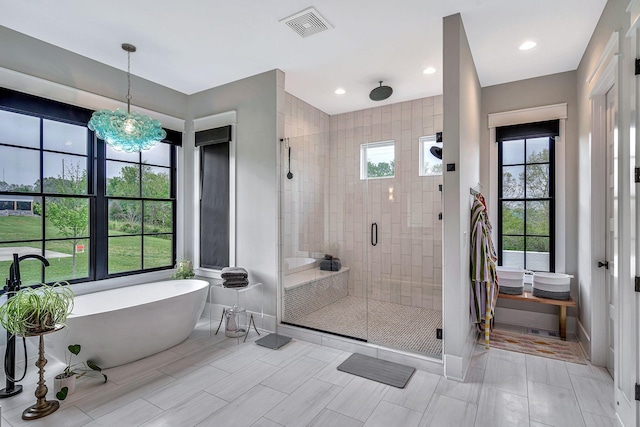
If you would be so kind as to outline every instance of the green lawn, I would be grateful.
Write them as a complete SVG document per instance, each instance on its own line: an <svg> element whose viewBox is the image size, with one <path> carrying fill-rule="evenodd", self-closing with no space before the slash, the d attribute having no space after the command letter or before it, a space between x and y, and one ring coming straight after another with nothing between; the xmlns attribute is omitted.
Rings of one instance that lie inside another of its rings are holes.
<svg viewBox="0 0 640 427"><path fill-rule="evenodd" d="M109 273L115 273L142 269L141 236L127 236L109 238ZM33 243L3 244L2 241L25 239L41 239L41 218L36 216L30 217L8 216L0 218L0 247L29 247L41 249L41 243ZM76 254L76 275L72 274L72 257L49 257L50 266L45 269L47 282L66 280L88 276L88 269L89 249L88 240L84 240L77 243L85 246L85 252ZM168 266L172 266L172 243L170 239L148 236L144 236L144 268L150 268ZM26 260L21 263L21 272L23 284L41 283L39 262L35 260ZM73 253L73 246L71 241L54 241L46 243L46 250L69 255ZM0 261L0 277L8 277L11 261ZM53 227L47 226L47 238L56 238L63 237ZM109 231L111 236L119 235L123 233Z"/></svg>
<svg viewBox="0 0 640 427"><path fill-rule="evenodd" d="M42 228L41 217L31 216L8 216L4 217L0 217L0 241L24 240L33 239L40 239L42 234Z"/></svg>

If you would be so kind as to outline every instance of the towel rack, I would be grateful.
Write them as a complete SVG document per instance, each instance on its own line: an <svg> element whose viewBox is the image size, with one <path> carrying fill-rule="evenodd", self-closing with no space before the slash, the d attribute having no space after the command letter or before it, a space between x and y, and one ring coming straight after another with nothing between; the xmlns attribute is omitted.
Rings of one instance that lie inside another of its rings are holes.
<svg viewBox="0 0 640 427"><path fill-rule="evenodd" d="M480 190L477 190L473 187L471 187L470 190L470 194L474 196L481 194ZM483 188L482 184L478 183L476 186L476 188L482 189Z"/></svg>

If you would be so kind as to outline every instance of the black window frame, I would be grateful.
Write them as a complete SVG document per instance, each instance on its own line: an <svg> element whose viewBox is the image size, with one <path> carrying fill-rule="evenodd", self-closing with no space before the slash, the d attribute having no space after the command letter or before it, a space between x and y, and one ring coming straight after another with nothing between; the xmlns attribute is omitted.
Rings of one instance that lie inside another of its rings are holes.
<svg viewBox="0 0 640 427"><path fill-rule="evenodd" d="M106 187L106 172L99 177L99 188L104 189L97 194L97 203L103 207L106 221L102 224L105 228L99 234L104 233L106 246L105 251L106 257L99 264L98 272L102 272L105 278L119 277L139 273L143 273L164 270L175 267L176 261L176 154L176 147L170 144L170 166L143 162L142 153L138 153L138 161L133 161L114 159L108 159L105 141L97 139L99 148L97 162L106 166L108 161L112 161L138 166L138 191L139 196L126 196L108 195ZM120 200L141 202L141 227L140 232L117 236L113 235L109 236L108 222L109 218L109 200ZM142 268L138 270L130 270L123 272L109 273L109 240L114 239L132 237L141 237L141 257L140 264ZM172 242L172 258L170 266L145 268L144 264L145 254L145 236L170 235ZM168 233L150 233L145 231L145 202L170 202L172 207L172 231ZM169 198L159 198L145 197L143 190L143 168L144 166L159 167L170 170Z"/></svg>
<svg viewBox="0 0 640 427"><path fill-rule="evenodd" d="M88 277L73 279L62 279L72 284L98 281L113 278L172 269L176 263L177 255L176 250L178 237L176 220L177 206L176 200L177 184L177 147L182 145L182 133L166 129L167 138L161 142L171 146L169 166L162 166L169 170L170 178L169 199L158 199L140 196L132 199L141 201L143 207L140 236L142 241L141 262L142 269L108 274L108 219L108 198L122 199L122 197L106 196L106 143L86 127L93 111L88 109L0 87L0 110L36 117L40 119L40 148L30 148L40 152L40 177L42 177L44 165L43 158L44 152L57 152L53 150L43 150L43 141L42 124L44 119L71 124L87 128L87 185L87 195L45 193L42 182L38 193L0 191L0 197L23 196L41 197L44 205L45 197L80 197L89 199L89 224L88 237L90 250L88 272ZM171 234L171 265L144 269L144 237L158 233L144 233L144 201L155 201L170 202L172 207L172 232L160 234ZM4 244L38 242L42 244L41 255L44 255L45 241L69 239L46 239L45 229L46 223L43 212L41 239L32 239L5 241L0 242ZM142 162L140 153L138 165L141 169L143 165L159 166ZM41 270L42 283L46 284L44 266ZM0 148L8 146L14 147L10 144L0 143ZM142 173L139 180L142 187Z"/></svg>
<svg viewBox="0 0 640 427"><path fill-rule="evenodd" d="M516 237L523 237L523 261L524 269L528 269L527 264L527 237L538 237L549 238L549 272L555 272L556 239L555 208L556 193L555 195L556 171L555 152L556 138L559 134L559 120L531 123L496 128L496 137L498 145L498 228L497 232L498 242L498 265L503 266L503 237L507 236ZM525 157L523 163L504 164L503 155L503 144L510 141L523 140L525 156L527 152L527 139L549 138L549 155L548 162L533 162L529 163ZM535 202L537 201L545 201L549 203L549 235L527 234L527 202ZM526 171L527 165L546 165L549 164L549 192L548 197L527 198L527 176ZM503 167L521 166L525 169L524 197L505 198L503 191ZM524 202L523 234L503 234L503 203L505 202Z"/></svg>

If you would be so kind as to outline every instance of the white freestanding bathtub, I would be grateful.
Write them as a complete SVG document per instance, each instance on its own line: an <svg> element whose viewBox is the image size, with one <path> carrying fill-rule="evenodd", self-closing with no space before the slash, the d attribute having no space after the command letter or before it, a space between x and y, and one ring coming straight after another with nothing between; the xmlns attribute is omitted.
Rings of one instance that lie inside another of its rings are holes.
<svg viewBox="0 0 640 427"><path fill-rule="evenodd" d="M207 281L194 279L164 281L137 285L82 295L75 297L73 310L67 320L67 327L58 332L48 335L45 340L47 351L58 360L64 361L68 344L80 344L82 348L77 361L92 360L103 369L124 364L161 352L178 344L187 338L193 330L204 309L209 285Z"/></svg>

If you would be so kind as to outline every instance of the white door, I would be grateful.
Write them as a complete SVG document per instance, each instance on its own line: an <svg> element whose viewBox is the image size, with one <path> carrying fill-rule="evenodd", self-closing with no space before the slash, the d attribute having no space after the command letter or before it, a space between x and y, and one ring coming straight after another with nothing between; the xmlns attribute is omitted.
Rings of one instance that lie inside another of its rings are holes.
<svg viewBox="0 0 640 427"><path fill-rule="evenodd" d="M606 124L606 197L605 209L606 213L605 255L607 260L604 266L608 269L605 274L605 293L607 300L608 315L607 318L607 346L606 367L612 377L614 377L615 355L615 330L616 308L617 289L615 277L616 266L614 264L614 245L617 244L617 238L614 203L614 195L616 192L616 181L614 171L615 148L614 143L615 119L616 108L615 105L615 92L613 87L606 93L606 114L605 118Z"/></svg>
<svg viewBox="0 0 640 427"><path fill-rule="evenodd" d="M618 418L624 426L638 426L640 422L639 406L636 400L636 385L640 371L640 355L638 350L640 326L639 319L640 298L635 289L634 282L640 274L640 244L638 237L640 222L638 193L640 185L634 182L634 167L640 166L638 155L640 151L640 135L638 128L640 121L640 81L633 73L633 58L640 58L640 32L635 24L632 24L633 30L627 35L630 42L630 55L622 62L620 88L616 91L618 98L616 105L620 107L616 119L618 126L616 130L616 166L620 172L619 181L619 197L615 203L620 209L618 217L621 223L618 239L621 243L619 252L615 254L621 262L628 263L624 271L619 268L616 333L614 391L615 397L614 402ZM640 3L631 1L628 9L630 22L634 23L640 16Z"/></svg>
<svg viewBox="0 0 640 427"><path fill-rule="evenodd" d="M611 362L607 357L607 368L613 373L614 383L614 407L618 417L624 426L636 426L637 414L637 404L635 397L638 322L637 303L633 277L638 264L635 256L638 244L636 237L637 226L631 223L636 217L637 201L634 194L637 189L636 184L631 184L633 171L628 162L624 165L624 159L635 161L634 154L636 142L632 132L629 136L619 127L622 120L618 115L617 84L607 93L607 161L613 171L614 183L607 191L613 194L606 205L614 210L608 214L609 218L615 218L613 230L607 233L608 249L614 262L609 277L609 287L607 294L609 305L609 334L614 335L613 342L609 336L610 354L613 358L613 368L609 367ZM624 235L619 232L624 229Z"/></svg>

